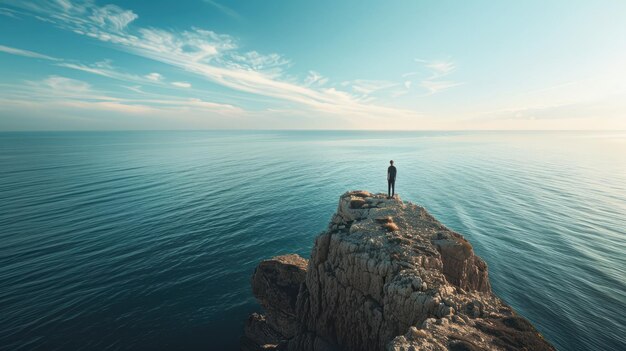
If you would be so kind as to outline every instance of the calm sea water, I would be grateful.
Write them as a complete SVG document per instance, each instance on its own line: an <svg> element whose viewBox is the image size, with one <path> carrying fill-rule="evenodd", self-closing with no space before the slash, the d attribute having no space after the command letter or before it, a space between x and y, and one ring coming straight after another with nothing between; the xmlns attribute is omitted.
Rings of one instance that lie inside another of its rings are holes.
<svg viewBox="0 0 626 351"><path fill-rule="evenodd" d="M236 350L246 316L259 308L250 292L249 277L259 260L292 251L308 257L315 236L324 229L336 207L339 195L350 188L385 192L387 160L395 159L398 170L397 189L402 198L425 206L446 225L466 236L489 265L493 290L536 325L559 350L625 350L626 325L626 133L346 132L86 132L82 133L0 133L0 349L15 350Z"/></svg>

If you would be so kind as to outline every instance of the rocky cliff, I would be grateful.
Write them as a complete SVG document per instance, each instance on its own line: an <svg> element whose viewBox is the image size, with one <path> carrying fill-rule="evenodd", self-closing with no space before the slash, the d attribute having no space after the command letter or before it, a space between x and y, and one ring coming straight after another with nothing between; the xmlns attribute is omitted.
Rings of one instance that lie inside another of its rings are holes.
<svg viewBox="0 0 626 351"><path fill-rule="evenodd" d="M326 231L317 237L309 261L297 255L278 256L261 262L252 276L252 291L265 311L264 315L255 313L249 316L241 342L242 350L279 350L302 351L356 350L554 350L528 321L515 313L510 307L491 292L487 266L481 258L475 255L471 244L460 235L448 229L435 219L423 208L396 198L388 200L384 194L372 194L362 191L344 193Z"/></svg>

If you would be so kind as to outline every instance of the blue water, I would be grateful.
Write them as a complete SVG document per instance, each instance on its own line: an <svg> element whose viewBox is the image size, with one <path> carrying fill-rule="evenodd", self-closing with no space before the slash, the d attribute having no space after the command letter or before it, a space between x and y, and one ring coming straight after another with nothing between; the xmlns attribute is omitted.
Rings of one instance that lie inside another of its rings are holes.
<svg viewBox="0 0 626 351"><path fill-rule="evenodd" d="M259 308L251 294L249 280L255 265L263 258L294 251L308 258L314 236L325 228L341 193L349 189L385 190L387 162L393 157L398 169L397 189L402 198L425 206L443 223L466 236L489 265L493 290L531 321L561 350L624 350L626 329L626 132L558 133L444 132L206 132L0 133L0 349L15 350L236 350L246 316Z"/></svg>

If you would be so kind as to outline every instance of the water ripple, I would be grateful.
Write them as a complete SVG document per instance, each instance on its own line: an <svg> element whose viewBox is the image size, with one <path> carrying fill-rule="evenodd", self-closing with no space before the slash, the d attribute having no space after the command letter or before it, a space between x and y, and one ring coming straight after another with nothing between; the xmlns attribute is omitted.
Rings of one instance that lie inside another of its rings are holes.
<svg viewBox="0 0 626 351"><path fill-rule="evenodd" d="M383 132L222 132L0 133L0 313L3 317L0 339L0 349L23 350L219 349L235 351L246 315L257 308L249 287L250 274L260 259L290 251L308 257L315 235L323 229L336 206L337 196L349 188L385 191L385 164L393 157L399 168L397 187L404 198L425 206L445 224L467 236L490 267L493 290L536 325L560 350L619 350L625 345L626 265L626 154L609 141L625 136L593 133Z"/></svg>

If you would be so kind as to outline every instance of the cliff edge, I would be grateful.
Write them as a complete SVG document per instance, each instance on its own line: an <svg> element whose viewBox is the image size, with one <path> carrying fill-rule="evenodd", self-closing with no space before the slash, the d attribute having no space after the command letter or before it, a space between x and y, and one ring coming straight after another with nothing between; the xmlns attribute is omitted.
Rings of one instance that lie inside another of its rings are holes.
<svg viewBox="0 0 626 351"><path fill-rule="evenodd" d="M309 261L297 255L278 256L260 263L252 277L252 291L265 311L265 315L253 313L247 321L241 343L241 350L329 351L334 350L407 350L555 350L528 321L519 316L505 303L491 292L487 266L481 258L475 255L471 244L460 235L446 228L421 207L397 198L389 199L383 194L374 194L364 191L352 191L342 195L327 230L317 237Z"/></svg>

